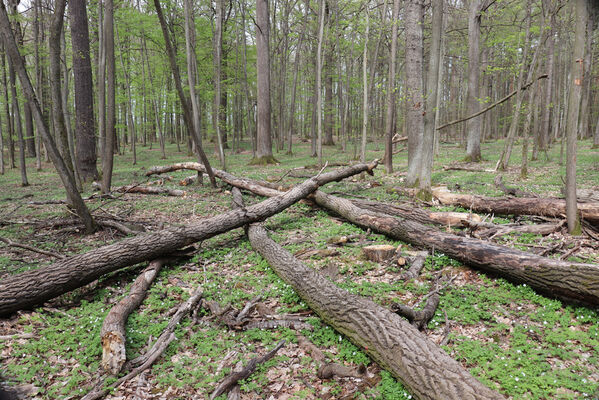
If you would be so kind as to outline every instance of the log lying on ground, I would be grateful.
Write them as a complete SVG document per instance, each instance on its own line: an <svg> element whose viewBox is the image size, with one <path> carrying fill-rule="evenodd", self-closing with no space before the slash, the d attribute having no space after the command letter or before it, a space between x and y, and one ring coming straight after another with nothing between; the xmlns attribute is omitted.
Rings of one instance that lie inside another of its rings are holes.
<svg viewBox="0 0 599 400"><path fill-rule="evenodd" d="M169 196L180 197L185 196L185 191L177 189L171 189L163 187L151 186L128 185L126 186L121 186L112 190L121 193L128 193L147 194L156 195L165 194Z"/></svg>
<svg viewBox="0 0 599 400"><path fill-rule="evenodd" d="M116 376L121 370L126 360L126 351L125 347L126 337L125 327L129 314L139 306L145 297L147 291L162 267L167 261L167 259L159 259L151 262L142 272L134 282L131 287L129 295L120 300L109 312L105 318L101 330L101 342L103 351L101 365L104 370L108 373Z"/></svg>
<svg viewBox="0 0 599 400"><path fill-rule="evenodd" d="M443 205L451 205L458 206L478 212L491 213L498 215L536 215L550 217L562 217L566 214L565 205L565 200L553 198L499 198L476 196L472 195L451 193L445 188L438 188L433 190L433 196L439 200ZM578 208L581 213L583 219L587 221L596 228L599 228L599 203L578 203Z"/></svg>
<svg viewBox="0 0 599 400"><path fill-rule="evenodd" d="M518 283L525 283L542 293L565 300L595 305L599 304L599 265L561 261L539 256L508 247L493 244L476 239L446 233L411 220L368 211L355 206L350 201L325 194L318 190L314 195L317 204L338 214L357 225L402 241L441 252L468 265L496 274Z"/></svg>
<svg viewBox="0 0 599 400"><path fill-rule="evenodd" d="M324 321L343 334L360 347L379 364L399 380L419 399L502 399L503 397L482 384L440 348L401 317L365 298L350 293L336 286L321 274L306 266L269 238L265 230L260 225L251 225L247 231L252 247L260 253L269 263L277 275L293 287L296 292Z"/></svg>
<svg viewBox="0 0 599 400"><path fill-rule="evenodd" d="M318 205L339 215L357 225L402 241L443 253L470 266L501 276L515 283L526 283L541 293L570 302L577 302L595 306L599 304L599 265L587 264L556 260L521 251L508 247L443 232L406 218L399 218L384 214L361 209L348 200L329 195L321 191L315 191L314 199ZM272 189L257 191L255 194L272 193Z"/></svg>
<svg viewBox="0 0 599 400"><path fill-rule="evenodd" d="M0 317L39 304L89 283L107 273L145 261L166 256L176 250L195 242L203 240L253 222L260 221L285 209L314 191L320 186L330 182L335 181L366 171L370 172L377 166L377 162L369 164L359 164L337 171L325 173L306 181L281 195L269 199L241 210L234 210L182 227L171 228L156 232L140 234L113 244L101 247L86 253L70 257L45 267L28 271L3 279L0 283Z"/></svg>
<svg viewBox="0 0 599 400"><path fill-rule="evenodd" d="M446 212L428 212L422 209L396 204L383 203L360 199L352 199L351 201L358 206L364 208L379 212L384 212L390 214L414 219L425 224L435 224L456 226L462 224L464 220L480 221L481 219L479 215L468 213ZM250 179L240 178L221 170L212 169L215 175L224 182L232 186L244 189L265 197L273 197L281 194L281 185L276 186L268 182L255 181ZM156 166L151 168L146 172L146 176L171 172L179 170L193 170L205 173L205 168L202 164L194 162L187 162L183 163L178 163L166 166Z"/></svg>

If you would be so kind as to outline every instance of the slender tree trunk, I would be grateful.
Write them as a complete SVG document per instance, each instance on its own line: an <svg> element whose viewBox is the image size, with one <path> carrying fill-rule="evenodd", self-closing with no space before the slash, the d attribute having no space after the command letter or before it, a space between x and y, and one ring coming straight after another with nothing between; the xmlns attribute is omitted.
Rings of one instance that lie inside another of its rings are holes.
<svg viewBox="0 0 599 400"><path fill-rule="evenodd" d="M34 38L34 60L35 66L36 88L38 95L42 94L42 69L39 51L40 45L40 19L42 18L41 7L41 0L33 0L34 18L33 24ZM41 163L41 152L42 142L39 131L35 133L36 158L36 170L40 172L42 168ZM33 105L29 104L30 112L32 112Z"/></svg>
<svg viewBox="0 0 599 400"><path fill-rule="evenodd" d="M256 158L251 162L254 164L269 164L277 162L272 155L271 121L270 80L269 18L269 0L256 0L256 41L257 63L257 145Z"/></svg>
<svg viewBox="0 0 599 400"><path fill-rule="evenodd" d="M567 142L566 159L566 212L569 234L577 235L581 234L580 217L577 206L576 185L576 168L577 162L576 158L577 138L580 104L583 79L584 79L583 64L586 38L587 22L588 15L587 4L586 0L576 0L574 3L576 19L575 34L575 38L572 59L570 66L571 76L571 84L569 92L566 128Z"/></svg>
<svg viewBox="0 0 599 400"><path fill-rule="evenodd" d="M554 95L553 95L555 60L554 52L555 46L555 41L554 36L556 22L555 13L551 5L554 1L550 0L543 0L543 4L548 10L550 14L549 21L549 35L546 44L546 49L547 57L546 61L548 78L545 84L545 95L543 100L544 104L542 108L542 117L541 128L539 138L539 150L546 151L548 147L551 136L551 120L552 114L556 107L552 104Z"/></svg>
<svg viewBox="0 0 599 400"><path fill-rule="evenodd" d="M393 145L392 140L394 133L393 117L395 106L395 94L396 72L397 50L398 22L400 4L400 0L393 0L392 23L392 30L389 69L387 84L386 112L385 127L385 150L384 163L386 171L389 174L393 172Z"/></svg>
<svg viewBox="0 0 599 400"><path fill-rule="evenodd" d="M114 42L114 4L113 0L105 0L104 13L104 25L103 29L104 37L104 55L106 63L106 112L105 141L102 171L102 194L110 193L111 189L112 175L114 156L114 150L116 138L115 121L116 123L116 76L115 65Z"/></svg>
<svg viewBox="0 0 599 400"><path fill-rule="evenodd" d="M12 62L19 77L24 94L32 106L33 115L37 125L38 132L40 132L45 142L47 150L64 185L66 190L69 203L73 205L77 214L82 220L88 233L95 231L96 227L95 223L88 209L82 199L77 189L74 176L67 166L63 158L61 157L44 118L32 85L27 74L27 70L19 52L13 33L10 27L8 16L3 2L0 2L0 33L3 37L7 52Z"/></svg>
<svg viewBox="0 0 599 400"><path fill-rule="evenodd" d="M21 187L29 186L26 169L25 150L25 146L24 137L22 129L20 110L16 88L16 78L13 59L9 59L9 75L11 92L12 102L12 108L14 121L13 125L16 129L19 146L19 167L21 178Z"/></svg>
<svg viewBox="0 0 599 400"><path fill-rule="evenodd" d="M322 49L324 32L325 14L325 6L326 8L325 0L319 0L319 13L318 15L319 19L318 38L316 58L316 107L317 129L317 143L316 141L318 160L318 164L322 166L322 125Z"/></svg>
<svg viewBox="0 0 599 400"><path fill-rule="evenodd" d="M33 122L30 105L27 101L23 105L24 110L25 130L25 139L27 151L27 155L30 157L36 157L35 137L33 125Z"/></svg>
<svg viewBox="0 0 599 400"><path fill-rule="evenodd" d="M131 85L130 81L129 74L125 65L123 57L124 47L122 43L118 37L118 30L117 32L117 39L119 43L120 49L120 61L123 72L125 88L127 95L128 102L125 103L126 123L130 136L131 146L133 158L133 165L137 164L137 159L136 148L135 144L137 139L136 132L136 128L133 113L133 103L131 91Z"/></svg>
<svg viewBox="0 0 599 400"><path fill-rule="evenodd" d="M102 165L104 164L105 150L105 145L106 139L105 135L106 127L106 75L106 56L104 42L104 0L98 0L98 54L97 77L97 92L98 120L99 154L101 155Z"/></svg>
<svg viewBox="0 0 599 400"><path fill-rule="evenodd" d="M193 0L184 0L185 20L186 50L186 58L188 73L188 81L190 93L190 97L193 116L193 123L195 131L201 132L201 126L200 111L195 87L196 83L197 65L195 49L196 40L193 4ZM199 134L198 137L201 145L201 134Z"/></svg>
<svg viewBox="0 0 599 400"><path fill-rule="evenodd" d="M82 189L81 180L77 166L75 156L75 141L74 134L72 129L69 106L68 107L69 87L69 70L67 69L66 58L66 50L65 29L63 25L63 29L61 29L60 38L61 45L60 49L61 53L60 62L61 73L63 77L63 81L61 87L61 93L62 109L64 117L64 121L68 145L69 157L72 163L72 167L75 177L77 185L80 190ZM63 24L64 24L64 11L63 13Z"/></svg>
<svg viewBox="0 0 599 400"><path fill-rule="evenodd" d="M8 158L8 163L10 168L12 169L16 168L15 159L14 143L13 139L14 135L12 120L10 110L9 87L6 72L6 66L5 47L2 41L0 41L0 44L2 52L0 56L2 72L2 84L4 97L5 115L7 127L7 136Z"/></svg>
<svg viewBox="0 0 599 400"><path fill-rule="evenodd" d="M216 133L217 141L217 149L222 168L226 170L226 165L221 128L221 117L223 104L221 103L222 97L221 91L222 65L222 35L224 15L224 0L216 0L216 10L214 35L213 40L214 56L213 60L214 66L214 98L213 121L213 126Z"/></svg>
<svg viewBox="0 0 599 400"><path fill-rule="evenodd" d="M363 88L363 102L362 109L363 113L362 124L362 136L360 158L361 162L365 162L366 156L367 133L368 121L368 82L367 78L368 56L368 47L369 25L369 3L367 0L366 5L366 28L364 38L363 61L363 74L362 78Z"/></svg>
<svg viewBox="0 0 599 400"><path fill-rule="evenodd" d="M406 99L407 105L406 126L408 137L408 174L406 180L406 185L411 187L418 186L418 171L421 164L421 154L420 149L424 130L423 67L423 19L424 5L422 0L409 0L406 7L405 25L406 45L405 53L406 77Z"/></svg>
<svg viewBox="0 0 599 400"><path fill-rule="evenodd" d="M183 112L184 122L189 133L194 141L199 158L206 167L212 186L216 188L216 182L208 159L202 148L200 136L200 132L195 130L193 122L192 110L184 94L179 71L176 61L176 54L172 45L166 22L160 4L159 0L154 0L154 5L158 16L166 46L171 70L179 99Z"/></svg>
<svg viewBox="0 0 599 400"><path fill-rule="evenodd" d="M441 38L443 22L443 0L432 0L432 34L430 47L429 66L427 78L426 111L424 118L424 132L421 144L421 164L419 174L419 197L428 199L431 195L431 176L433 164L434 148L434 140L436 124L436 113L439 84L438 86L439 72L441 61L440 55L441 47Z"/></svg>
<svg viewBox="0 0 599 400"><path fill-rule="evenodd" d="M468 115L474 114L480 109L479 96L479 85L480 67L479 63L480 57L480 43L481 11L483 4L483 0L473 0L470 4L468 19L468 88L467 111ZM468 134L466 151L468 160L475 162L481 162L481 151L480 147L481 141L481 127L482 117L478 116L467 121L466 128Z"/></svg>
<svg viewBox="0 0 599 400"><path fill-rule="evenodd" d="M309 8L307 4L305 7L305 13L302 27L298 41L298 44L295 52L294 69L292 93L290 111L288 120L289 122L287 131L288 149L287 154L292 155L292 137L295 128L296 114L295 116L296 108L296 103L297 85L300 62L300 55L303 49L302 45L307 27Z"/></svg>

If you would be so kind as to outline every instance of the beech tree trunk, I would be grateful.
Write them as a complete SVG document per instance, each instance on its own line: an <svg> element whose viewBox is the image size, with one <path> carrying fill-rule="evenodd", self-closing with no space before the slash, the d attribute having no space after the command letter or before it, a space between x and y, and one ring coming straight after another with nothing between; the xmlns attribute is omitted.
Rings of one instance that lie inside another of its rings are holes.
<svg viewBox="0 0 599 400"><path fill-rule="evenodd" d="M365 298L348 292L338 287L318 272L306 266L269 238L264 228L258 225L249 225L248 236L252 247L267 260L277 275L294 288L297 294L326 322L361 348L383 368L387 370L413 393L419 399L504 399L502 395L493 391L478 381L463 367L423 334L395 313Z"/></svg>
<svg viewBox="0 0 599 400"><path fill-rule="evenodd" d="M105 274L127 266L165 256L174 251L185 246L251 223L260 221L283 210L316 190L319 186L351 176L375 168L376 164L359 164L342 170L322 174L306 181L280 196L275 197L241 210L235 210L205 219L200 223L135 236L110 245L104 246L83 254L70 257L45 267L11 276L0 281L0 316L4 316L20 310L37 305L89 283Z"/></svg>

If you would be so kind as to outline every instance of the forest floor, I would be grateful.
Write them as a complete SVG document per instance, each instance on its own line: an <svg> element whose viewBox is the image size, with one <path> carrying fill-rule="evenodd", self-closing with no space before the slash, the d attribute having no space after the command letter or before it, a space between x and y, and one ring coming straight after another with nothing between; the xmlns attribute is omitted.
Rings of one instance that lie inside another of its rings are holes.
<svg viewBox="0 0 599 400"><path fill-rule="evenodd" d="M403 267L369 262L362 257L361 247L371 244L398 245L406 258L418 249L377 234L368 234L354 225L302 202L264 222L272 238L312 267L328 275L337 285L388 307L395 301L413 305L428 293L437 275L455 276L452 285L443 290L439 307L425 332L437 344L444 339L449 325L449 335L443 348L485 384L513 399L562 399L599 398L599 315L595 309L570 305L539 295L526 285L517 285L470 269L438 252L428 257L421 277L407 283L397 279ZM206 310L197 320L185 319L175 331L176 339L150 369L108 394L107 399L207 399L217 384L238 364L268 352L280 339L287 339L286 346L241 385L241 399L409 399L412 395L395 379L372 363L362 351L321 321L252 249L241 228L204 241L191 259L162 269L139 310L130 315L127 326L127 358L140 355L165 327L174 308L200 286L205 300L240 309L257 294L263 297L251 318L260 319L267 315L302 317L309 325L300 331L287 328L231 330ZM5 382L34 399L77 399L90 390L98 374L101 356L100 327L110 307L124 295L144 265L138 265L106 276L86 287L57 298L32 311L23 311L8 319L0 319L0 374ZM64 191L51 165L45 163L42 171L36 172L33 159L28 159L30 187L21 187L18 169L0 176L0 236L64 255L77 254L122 239L122 234L108 229L89 236L61 227L50 227L47 222L71 216L61 204L32 205L28 202L64 199ZM193 222L231 209L230 187L220 184L219 189L196 185L186 186L184 198L119 193L114 200L93 199L87 202L94 213L116 216L145 225L150 230ZM520 148L515 148L510 169L502 174L505 184L543 196L559 197L566 169L559 165L559 144L545 157L529 163L529 177L520 179ZM390 189L402 186L407 163L405 150L394 157L395 174L385 174L382 165L374 171L376 175L329 184L322 189L340 196L362 196L377 201L408 202L413 200ZM497 197L502 194L493 184L496 173L445 170L441 167L458 163L464 152L458 144L442 144L434 166L433 185L447 185L451 191ZM316 164L304 142L294 146L294 155L274 154L281 164L270 166L248 166L251 155L248 151L228 156L228 169L233 175L291 184L304 180L286 175L290 169ZM160 149L139 148L138 165L132 165L131 153L115 157L114 186L156 181L143 175L149 167L193 160L170 144L167 149L168 159L160 159ZM537 253L552 246L556 249L549 257L565 256L576 244L564 231L548 235L512 234L494 239L498 243ZM51 257L0 244L0 278L50 263ZM599 192L599 153L586 142L579 142L578 187ZM366 376L322 380L316 375L321 363L314 358L314 349L305 343L316 345L328 360L350 366L367 365ZM503 142L484 143L482 168L494 168ZM568 257L573 260L599 264L599 249L583 246ZM339 163L350 163L351 151L343 154L338 147L324 147L326 161ZM176 179L163 182L166 187L181 189L177 182L192 173L183 171L169 174ZM383 145L371 142L366 159L382 158ZM357 242L335 245L335 237L362 235ZM294 171L308 176L318 173L317 167ZM513 218L488 218L496 223L513 222ZM246 203L256 203L261 199L245 194ZM435 210L454 211L455 207L432 206ZM213 155L213 167L219 167ZM83 195L92 195L91 187Z"/></svg>

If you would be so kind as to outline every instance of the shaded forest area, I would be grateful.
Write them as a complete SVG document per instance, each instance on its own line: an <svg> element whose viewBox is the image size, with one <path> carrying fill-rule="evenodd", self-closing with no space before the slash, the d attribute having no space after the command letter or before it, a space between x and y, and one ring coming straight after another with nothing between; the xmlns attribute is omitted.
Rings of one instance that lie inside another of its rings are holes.
<svg viewBox="0 0 599 400"><path fill-rule="evenodd" d="M358 1L158 1L149 2L8 0L0 3L0 183L2 191L0 218L0 394L15 398L252 398L404 399L596 398L599 394L598 330L599 278L599 111L595 107L597 6L584 0Z"/></svg>

